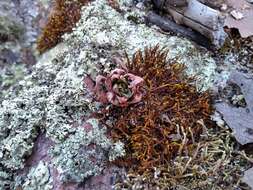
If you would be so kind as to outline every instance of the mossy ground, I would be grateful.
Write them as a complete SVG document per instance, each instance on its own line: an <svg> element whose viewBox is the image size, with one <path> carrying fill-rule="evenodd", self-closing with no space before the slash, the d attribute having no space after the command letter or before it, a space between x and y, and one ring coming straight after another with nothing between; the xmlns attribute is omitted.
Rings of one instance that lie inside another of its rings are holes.
<svg viewBox="0 0 253 190"><path fill-rule="evenodd" d="M232 190L236 189L247 190L251 189L241 181L241 179L245 170L252 166L253 157L245 154L243 151L240 151L236 148L237 144L229 129L225 127L217 127L216 128L208 129L202 139L194 145L194 155L179 154L166 165L149 170L140 175L131 170L128 171L127 175L122 178L115 185L115 190L132 189L153 189L161 189L166 190L173 189L210 190L208 189L219 190L225 190L223 189Z"/></svg>
<svg viewBox="0 0 253 190"><path fill-rule="evenodd" d="M67 47L58 46L54 51L50 51L44 54L44 58L39 61L34 68L31 75L19 82L23 90L17 96L9 91L9 97L5 99L5 104L0 109L1 140L2 154L0 170L0 185L14 189L15 179L20 175L15 171L25 166L25 161L32 152L37 135L38 129L44 130L49 138L57 143L56 148L60 147L59 152L52 158L59 166L63 166L67 169L62 173L62 177L72 175L76 178L85 171L89 172L84 167L78 168L70 157L64 151L68 152L73 151L73 157L79 158L83 163L85 151L78 152L79 148L72 150L74 146L78 147L84 142L85 134L80 132L79 128L73 127L73 123L81 125L83 117L93 111L97 105L89 102L84 95L82 80L85 72L95 76L103 67L105 72L109 70L111 65L111 58L125 50L130 56L138 49L142 49L147 46L153 46L158 43L169 48L169 57L175 59L186 66L186 74L198 76L197 85L206 89L214 85L218 75L216 63L207 52L202 53L196 49L192 43L187 40L162 34L153 29L146 26L141 22L137 23L126 19L128 15L137 13L127 6L133 1L119 0L121 8L125 11L119 13L110 7L106 1L98 0L83 8L81 19L71 34L67 35L63 42ZM183 149L175 150L173 157L167 160L165 164L154 167L139 174L136 170L129 168L128 173L123 179L115 184L115 189L214 189L248 189L240 180L244 171L249 167L252 159L247 157L244 153L239 151L230 131L224 127L208 127L199 120L197 124L202 130L196 142L192 144L191 155ZM83 176L74 182L83 180ZM73 172L68 168L74 169L78 169ZM94 172L94 166L90 169Z"/></svg>
<svg viewBox="0 0 253 190"><path fill-rule="evenodd" d="M157 46L153 48L146 48L144 53L137 51L132 60L128 60L127 68L131 73L143 77L146 83L146 93L142 101L136 105L132 105L127 108L117 108L113 106L108 110L103 112L102 123L108 123L113 120L112 124L107 124L109 133L113 139L120 140L125 143L127 154L125 158L117 160L115 163L120 166L127 168L128 174L122 179L117 182L115 186L116 189L218 189L250 189L241 180L244 171L248 169L253 160L242 151L238 149L239 145L236 142L228 128L223 125L218 126L211 120L212 110L212 105L210 93L206 92L199 93L191 83L195 79L191 78L187 78L184 74L183 66L173 62L169 63L166 59L166 51L162 50Z"/></svg>

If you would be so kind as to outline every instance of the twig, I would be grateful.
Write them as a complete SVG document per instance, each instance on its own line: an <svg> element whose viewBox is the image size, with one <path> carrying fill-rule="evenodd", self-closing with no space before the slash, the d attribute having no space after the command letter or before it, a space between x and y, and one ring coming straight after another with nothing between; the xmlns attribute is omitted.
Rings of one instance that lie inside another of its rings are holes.
<svg viewBox="0 0 253 190"><path fill-rule="evenodd" d="M163 30L165 31L169 31L173 32L177 34L181 34L181 35L186 37L200 45L210 49L212 48L212 46L209 40L201 34L197 32L187 29L187 28L177 24L176 23L157 14L153 12L149 12L146 17L146 21L159 27Z"/></svg>

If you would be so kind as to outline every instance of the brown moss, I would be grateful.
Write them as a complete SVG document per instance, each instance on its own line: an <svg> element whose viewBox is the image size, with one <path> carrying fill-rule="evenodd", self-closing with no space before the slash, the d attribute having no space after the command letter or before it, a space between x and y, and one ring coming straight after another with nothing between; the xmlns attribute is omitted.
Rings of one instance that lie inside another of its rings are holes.
<svg viewBox="0 0 253 190"><path fill-rule="evenodd" d="M126 144L127 154L126 158L116 162L123 164L140 172L169 163L171 159L177 155L187 151L191 153L193 145L197 142L203 131L203 126L211 124L209 116L212 112L208 93L202 93L197 92L196 87L190 84L194 80L183 76L184 65L174 63L169 63L166 59L167 55L167 51L157 46L153 48L146 48L144 54L139 51L134 55L132 61L128 60L127 69L132 73L143 78L146 84L144 97L140 103L124 108L119 108L114 106L110 108L106 115L101 119L103 123L107 123L113 117L115 120L112 125L107 125L109 129L109 133L113 139L122 141Z"/></svg>
<svg viewBox="0 0 253 190"><path fill-rule="evenodd" d="M58 44L61 40L62 35L64 34L72 31L72 29L79 20L81 16L81 7L86 4L89 0L55 0L55 6L51 15L48 20L48 21L41 34L37 41L37 48L40 53L42 53Z"/></svg>
<svg viewBox="0 0 253 190"><path fill-rule="evenodd" d="M137 186L141 189L156 189L171 190L180 189L203 190L215 189L216 190L223 190L225 189L232 190L239 189L248 190L252 189L242 182L242 178L246 170L252 167L252 155L247 155L243 152L235 150L236 144L237 144L230 131L225 127L220 127L216 126L215 128L209 128L204 139L197 143L193 154L188 156L176 156L168 165L157 167L155 171L146 171L140 175L138 175L134 172L130 171L124 176L117 181L114 187L115 190L130 189Z"/></svg>

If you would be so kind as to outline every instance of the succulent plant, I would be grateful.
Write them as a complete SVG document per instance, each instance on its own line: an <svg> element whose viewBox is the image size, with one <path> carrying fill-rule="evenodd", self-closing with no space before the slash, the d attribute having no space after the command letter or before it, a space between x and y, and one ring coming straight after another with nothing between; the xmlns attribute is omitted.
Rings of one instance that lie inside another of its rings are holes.
<svg viewBox="0 0 253 190"><path fill-rule="evenodd" d="M95 83L88 75L85 79L84 82L87 87L95 94L96 100L102 103L110 103L117 106L124 107L138 102L141 101L143 95L143 91L142 89L144 82L143 78L140 77L130 73L129 74L127 70L118 68L111 71L111 73L107 76L97 75Z"/></svg>

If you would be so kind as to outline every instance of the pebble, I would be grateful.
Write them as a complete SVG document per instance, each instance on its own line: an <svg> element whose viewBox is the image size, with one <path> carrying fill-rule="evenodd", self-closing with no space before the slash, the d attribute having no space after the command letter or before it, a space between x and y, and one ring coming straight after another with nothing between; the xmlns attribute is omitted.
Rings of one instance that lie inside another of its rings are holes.
<svg viewBox="0 0 253 190"><path fill-rule="evenodd" d="M136 7L141 10L144 10L145 8L145 7L144 3L140 2L136 4Z"/></svg>
<svg viewBox="0 0 253 190"><path fill-rule="evenodd" d="M240 19L244 18L244 15L240 12L236 10L234 10L229 13L237 20L242 20Z"/></svg>
<svg viewBox="0 0 253 190"><path fill-rule="evenodd" d="M228 7L227 4L222 4L220 8L221 11L226 11Z"/></svg>

